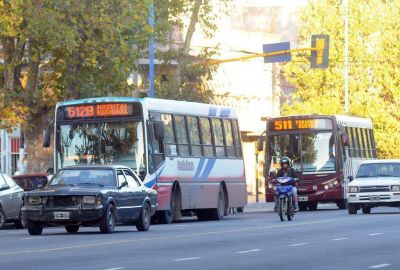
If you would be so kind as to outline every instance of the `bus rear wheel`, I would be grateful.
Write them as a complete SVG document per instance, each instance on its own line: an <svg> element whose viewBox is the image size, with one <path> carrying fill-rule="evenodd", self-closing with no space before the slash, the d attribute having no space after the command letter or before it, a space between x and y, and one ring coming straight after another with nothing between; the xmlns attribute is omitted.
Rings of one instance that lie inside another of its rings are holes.
<svg viewBox="0 0 400 270"><path fill-rule="evenodd" d="M218 199L218 204L217 208L213 209L211 209L210 214L210 219L213 220L222 220L225 214L225 197L224 192L222 186L221 186L219 190Z"/></svg>

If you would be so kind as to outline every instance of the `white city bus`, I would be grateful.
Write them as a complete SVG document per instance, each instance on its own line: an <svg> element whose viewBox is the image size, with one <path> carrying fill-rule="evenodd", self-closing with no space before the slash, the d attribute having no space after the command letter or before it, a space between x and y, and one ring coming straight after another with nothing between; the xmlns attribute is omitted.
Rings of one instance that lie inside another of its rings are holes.
<svg viewBox="0 0 400 270"><path fill-rule="evenodd" d="M158 191L158 211L156 217L160 222L170 223L184 215L196 214L199 220L221 220L229 208L243 208L247 201L245 174L239 129L236 112L231 108L213 105L189 102L148 98L112 97L105 97L70 101L57 103L54 124L55 143L54 166L55 172L66 166L88 164L120 164L132 168L141 178L146 186L154 188Z"/></svg>

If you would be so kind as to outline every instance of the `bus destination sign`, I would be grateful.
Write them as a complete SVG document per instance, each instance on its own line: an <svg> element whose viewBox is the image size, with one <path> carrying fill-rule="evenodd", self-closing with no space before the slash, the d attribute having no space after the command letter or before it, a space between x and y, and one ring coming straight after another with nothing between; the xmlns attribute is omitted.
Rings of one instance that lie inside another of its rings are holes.
<svg viewBox="0 0 400 270"><path fill-rule="evenodd" d="M65 107L65 118L68 119L84 118L107 117L129 116L133 116L133 104L123 103L109 103L105 104L90 104L69 106Z"/></svg>
<svg viewBox="0 0 400 270"><path fill-rule="evenodd" d="M270 121L269 128L270 131L284 131L297 130L318 129L331 129L332 127L332 121L329 119L317 119L313 118L315 119L274 119Z"/></svg>

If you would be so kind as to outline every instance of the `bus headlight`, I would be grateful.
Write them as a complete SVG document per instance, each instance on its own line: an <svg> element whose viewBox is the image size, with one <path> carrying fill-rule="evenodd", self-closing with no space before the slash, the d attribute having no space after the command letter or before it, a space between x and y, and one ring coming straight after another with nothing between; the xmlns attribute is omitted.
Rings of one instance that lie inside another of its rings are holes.
<svg viewBox="0 0 400 270"><path fill-rule="evenodd" d="M41 201L41 197L28 197L28 204L31 205L36 205L41 204L42 200Z"/></svg>
<svg viewBox="0 0 400 270"><path fill-rule="evenodd" d="M348 192L351 193L357 193L358 191L358 187L356 186L351 186L348 188Z"/></svg>
<svg viewBox="0 0 400 270"><path fill-rule="evenodd" d="M396 192L400 191L400 186L396 185L392 186L391 185L391 190L395 192Z"/></svg>
<svg viewBox="0 0 400 270"><path fill-rule="evenodd" d="M82 202L85 204L95 204L96 202L96 197L94 196L83 196L83 198Z"/></svg>

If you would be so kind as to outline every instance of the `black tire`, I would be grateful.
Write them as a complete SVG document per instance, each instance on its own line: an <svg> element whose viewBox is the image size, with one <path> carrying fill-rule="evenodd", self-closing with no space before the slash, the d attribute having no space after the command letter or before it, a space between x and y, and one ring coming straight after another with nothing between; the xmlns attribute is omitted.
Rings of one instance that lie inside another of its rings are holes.
<svg viewBox="0 0 400 270"><path fill-rule="evenodd" d="M171 210L161 210L163 211L158 211L157 216L157 220L162 224L169 224L173 223L173 214Z"/></svg>
<svg viewBox="0 0 400 270"><path fill-rule="evenodd" d="M244 211L244 206L240 206L242 207L237 207L237 209L236 209L238 213L243 213Z"/></svg>
<svg viewBox="0 0 400 270"><path fill-rule="evenodd" d="M41 235L43 230L43 227L39 226L37 222L33 221L28 219L26 223L28 231L30 235Z"/></svg>
<svg viewBox="0 0 400 270"><path fill-rule="evenodd" d="M282 221L286 220L285 219L285 213L286 215L285 206L285 200L286 199L283 198L279 199L278 212L281 222Z"/></svg>
<svg viewBox="0 0 400 270"><path fill-rule="evenodd" d="M365 207L362 207L362 213L365 214L370 214L371 212L371 207L367 206L363 206Z"/></svg>
<svg viewBox="0 0 400 270"><path fill-rule="evenodd" d="M65 225L65 228L68 233L77 233L79 230L80 226L78 225Z"/></svg>
<svg viewBox="0 0 400 270"><path fill-rule="evenodd" d="M357 209L354 205L350 204L348 204L348 213L352 215L355 214L357 214Z"/></svg>
<svg viewBox="0 0 400 270"><path fill-rule="evenodd" d="M105 215L100 219L99 226L101 233L108 234L112 233L114 231L115 227L115 223L116 223L115 219L114 206L111 204L108 205Z"/></svg>
<svg viewBox="0 0 400 270"><path fill-rule="evenodd" d="M222 186L221 186L219 190L218 197L218 204L217 208L213 209L211 209L209 215L211 220L222 220L225 214L225 197L224 192Z"/></svg>
<svg viewBox="0 0 400 270"><path fill-rule="evenodd" d="M6 223L6 219L4 211L0 208L0 230L3 229Z"/></svg>
<svg viewBox="0 0 400 270"><path fill-rule="evenodd" d="M337 202L337 205L340 210L343 210L347 208L346 205L347 204L346 200L339 200L341 201Z"/></svg>
<svg viewBox="0 0 400 270"><path fill-rule="evenodd" d="M16 228L17 229L22 229L26 228L26 220L23 216L22 218L22 213L20 212L18 220L14 221L14 225Z"/></svg>
<svg viewBox="0 0 400 270"><path fill-rule="evenodd" d="M144 203L140 216L136 224L136 227L138 231L148 231L150 227L151 219L151 212L150 207L148 203Z"/></svg>
<svg viewBox="0 0 400 270"><path fill-rule="evenodd" d="M308 204L304 202L299 202L299 210L302 211L307 211L308 207Z"/></svg>
<svg viewBox="0 0 400 270"><path fill-rule="evenodd" d="M309 211L316 211L318 207L318 202L310 202L309 201L308 206Z"/></svg>
<svg viewBox="0 0 400 270"><path fill-rule="evenodd" d="M291 204L292 198L288 198L290 199L287 202L287 217L288 221L292 221L294 217L294 212L295 214L294 209L292 203Z"/></svg>

